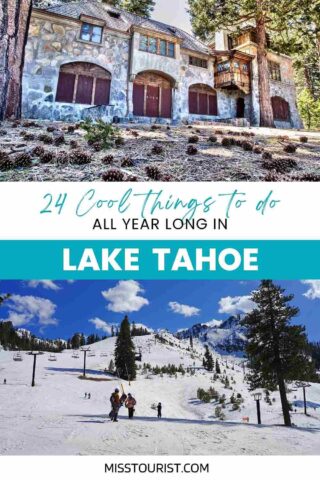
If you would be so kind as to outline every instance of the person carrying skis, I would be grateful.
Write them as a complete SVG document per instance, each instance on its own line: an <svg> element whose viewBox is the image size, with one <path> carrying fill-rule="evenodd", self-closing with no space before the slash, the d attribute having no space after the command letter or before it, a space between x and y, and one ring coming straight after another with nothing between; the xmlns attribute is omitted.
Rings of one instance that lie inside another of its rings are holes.
<svg viewBox="0 0 320 480"><path fill-rule="evenodd" d="M125 405L128 410L128 415L129 419L132 419L134 415L135 408L136 402L135 398L129 393L125 403Z"/></svg>
<svg viewBox="0 0 320 480"><path fill-rule="evenodd" d="M157 406L158 418L162 418L162 405L160 401Z"/></svg>
<svg viewBox="0 0 320 480"><path fill-rule="evenodd" d="M126 400L127 399L127 395L123 393L124 394L120 397L118 388L116 388L114 392L112 394L110 398L111 405L112 409L110 413L109 414L109 418L114 422L118 422L118 414L121 407Z"/></svg>

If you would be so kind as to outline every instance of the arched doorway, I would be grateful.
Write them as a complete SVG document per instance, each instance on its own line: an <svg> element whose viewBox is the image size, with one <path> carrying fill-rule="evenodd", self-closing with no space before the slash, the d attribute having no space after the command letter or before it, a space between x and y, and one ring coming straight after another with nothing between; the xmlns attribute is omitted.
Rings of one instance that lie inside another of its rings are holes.
<svg viewBox="0 0 320 480"><path fill-rule="evenodd" d="M156 72L142 72L136 76L133 86L133 114L137 116L153 117L172 118L172 80L167 77L163 74Z"/></svg>
<svg viewBox="0 0 320 480"><path fill-rule="evenodd" d="M83 62L74 62L65 64L60 67L56 98L57 102L82 104L91 105L108 105L110 100L110 96L111 74L106 70L101 67L91 63Z"/></svg>
<svg viewBox="0 0 320 480"><path fill-rule="evenodd" d="M205 115L214 116L218 115L217 100L217 96L215 90L209 86L202 84L197 84L189 86L189 114Z"/></svg>
<svg viewBox="0 0 320 480"><path fill-rule="evenodd" d="M290 122L290 109L289 104L286 100L281 97L277 96L275 96L271 98L274 120L279 121L281 121Z"/></svg>

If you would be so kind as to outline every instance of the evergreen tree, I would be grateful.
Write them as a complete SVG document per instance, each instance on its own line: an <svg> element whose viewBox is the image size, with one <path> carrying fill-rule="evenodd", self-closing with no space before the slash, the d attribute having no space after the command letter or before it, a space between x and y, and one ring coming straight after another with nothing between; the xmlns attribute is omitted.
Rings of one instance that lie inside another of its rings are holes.
<svg viewBox="0 0 320 480"><path fill-rule="evenodd" d="M190 338L190 346L193 351L193 337L191 334L189 338Z"/></svg>
<svg viewBox="0 0 320 480"><path fill-rule="evenodd" d="M220 366L218 360L219 359L216 359L216 363L215 368L216 366L215 370L216 368L216 374L221 374L221 371Z"/></svg>
<svg viewBox="0 0 320 480"><path fill-rule="evenodd" d="M213 371L214 365L214 363L212 355L209 350L209 348L206 344L205 346L205 352L203 362L203 366L209 371Z"/></svg>
<svg viewBox="0 0 320 480"><path fill-rule="evenodd" d="M109 364L108 368L109 372L114 372L115 367L114 363L115 362L111 359L109 363Z"/></svg>
<svg viewBox="0 0 320 480"><path fill-rule="evenodd" d="M120 377L127 380L134 380L136 377L135 349L131 338L129 318L126 315L121 324L119 334L116 342L115 353L115 365L118 373Z"/></svg>
<svg viewBox="0 0 320 480"><path fill-rule="evenodd" d="M246 327L248 340L246 348L251 370L247 377L250 385L250 389L265 388L274 391L278 385L281 401L285 426L291 426L291 422L286 391L286 381L307 380L315 374L313 365L308 354L308 344L304 327L290 324L291 319L298 314L299 309L288 304L295 297L291 295L285 295L284 290L269 280L263 280L256 291L252 293L252 300L256 305L253 311L247 314L241 323Z"/></svg>
<svg viewBox="0 0 320 480"><path fill-rule="evenodd" d="M267 29L275 31L279 34L287 29L292 19L310 7L311 0L279 0L275 1L257 0L189 0L189 5L193 29L195 33L205 40L211 37L216 32L220 30L228 30L234 33L235 29L241 30L241 27L245 25L252 25L255 29L256 35L260 106L260 126L273 127L274 123L273 113L271 103L268 61L267 58Z"/></svg>
<svg viewBox="0 0 320 480"><path fill-rule="evenodd" d="M122 0L121 5L121 7L128 11L128 12L133 13L140 16L150 18L151 15L154 9L155 4L155 0Z"/></svg>

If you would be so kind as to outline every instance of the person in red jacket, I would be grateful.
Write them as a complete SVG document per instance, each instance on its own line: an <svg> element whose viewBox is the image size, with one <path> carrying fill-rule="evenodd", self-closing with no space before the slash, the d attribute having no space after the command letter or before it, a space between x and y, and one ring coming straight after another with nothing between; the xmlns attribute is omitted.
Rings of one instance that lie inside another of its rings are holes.
<svg viewBox="0 0 320 480"><path fill-rule="evenodd" d="M128 413L129 419L132 419L134 415L135 408L136 402L135 398L129 393L125 403L126 408L128 409Z"/></svg>

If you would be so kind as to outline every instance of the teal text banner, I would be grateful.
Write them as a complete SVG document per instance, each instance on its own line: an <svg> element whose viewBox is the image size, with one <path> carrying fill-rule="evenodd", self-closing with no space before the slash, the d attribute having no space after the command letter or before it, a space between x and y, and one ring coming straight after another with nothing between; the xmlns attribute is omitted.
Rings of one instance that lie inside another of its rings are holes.
<svg viewBox="0 0 320 480"><path fill-rule="evenodd" d="M0 241L0 280L17 279L52 279L56 280L71 279L225 279L257 279L266 278L282 280L297 279L320 279L320 241L169 241L42 241Z"/></svg>

